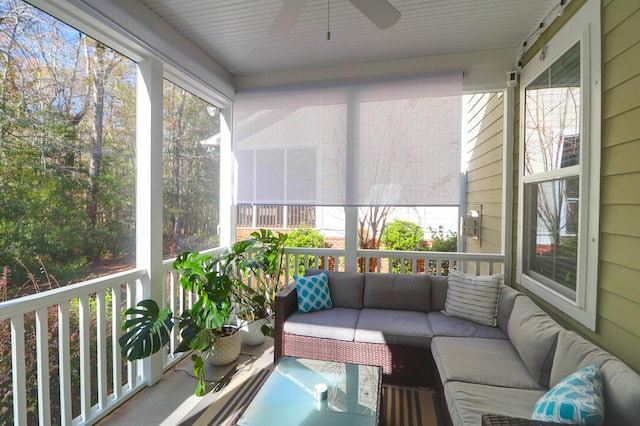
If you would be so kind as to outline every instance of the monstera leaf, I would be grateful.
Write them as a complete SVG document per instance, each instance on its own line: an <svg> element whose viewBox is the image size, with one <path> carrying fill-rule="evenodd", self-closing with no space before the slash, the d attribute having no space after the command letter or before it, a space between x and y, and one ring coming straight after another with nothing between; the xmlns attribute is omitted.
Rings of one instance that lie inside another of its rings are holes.
<svg viewBox="0 0 640 426"><path fill-rule="evenodd" d="M155 301L150 299L146 299L139 302L136 306L125 311L125 319L122 324L122 329L127 330L125 334L120 337L119 342L121 349L122 356L131 361L147 357L157 352L169 343L170 337L170 333L174 325L171 310L167 308L161 312L159 307Z"/></svg>

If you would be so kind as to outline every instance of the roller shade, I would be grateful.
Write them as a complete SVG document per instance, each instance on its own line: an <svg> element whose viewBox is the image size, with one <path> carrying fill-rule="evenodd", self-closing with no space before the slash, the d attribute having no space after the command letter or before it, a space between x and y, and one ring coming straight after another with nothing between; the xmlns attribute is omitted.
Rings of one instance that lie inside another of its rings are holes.
<svg viewBox="0 0 640 426"><path fill-rule="evenodd" d="M462 72L353 83L293 86L238 92L234 103L233 143L238 175L237 204L262 204L356 206L383 205L406 206L439 206L459 204L462 90Z"/></svg>

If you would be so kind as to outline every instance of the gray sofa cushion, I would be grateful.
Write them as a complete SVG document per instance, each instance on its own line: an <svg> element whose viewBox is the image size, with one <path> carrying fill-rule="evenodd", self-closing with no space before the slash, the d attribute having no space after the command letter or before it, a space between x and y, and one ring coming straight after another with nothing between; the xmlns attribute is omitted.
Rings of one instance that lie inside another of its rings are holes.
<svg viewBox="0 0 640 426"><path fill-rule="evenodd" d="M391 309L427 312L430 310L430 289L429 276L422 274L395 274L373 273L365 273L365 283L363 301L363 308Z"/></svg>
<svg viewBox="0 0 640 426"><path fill-rule="evenodd" d="M354 339L360 342L396 344L425 347L429 347L433 334L427 318L427 314L423 312L395 310L391 309L373 309L364 308L361 311L358 321Z"/></svg>
<svg viewBox="0 0 640 426"><path fill-rule="evenodd" d="M441 337L433 337L431 345L432 354L442 382L459 381L495 386L535 390L545 390L530 374L528 370L511 344L508 340L471 338Z"/></svg>
<svg viewBox="0 0 640 426"><path fill-rule="evenodd" d="M347 341L353 341L360 310L356 309L342 308L337 307L327 310L310 312L304 314L294 313L288 317L284 324L283 330L287 333L306 336Z"/></svg>
<svg viewBox="0 0 640 426"><path fill-rule="evenodd" d="M465 337L472 337L494 339L508 339L508 336L500 328L483 325L467 320L445 315L438 311L435 311L427 313L434 336Z"/></svg>
<svg viewBox="0 0 640 426"><path fill-rule="evenodd" d="M509 338L533 377L544 387L549 387L549 379L557 335L563 328L553 320L528 297L522 296L515 299L513 310L509 319L507 327Z"/></svg>
<svg viewBox="0 0 640 426"><path fill-rule="evenodd" d="M583 338L574 332L568 331L562 331L559 335L551 375L551 386L555 386L559 381L583 367L594 364L598 365L603 378L605 401L605 425L625 425L636 424L640 418L640 376L629 367L617 358Z"/></svg>
<svg viewBox="0 0 640 426"><path fill-rule="evenodd" d="M507 333L508 327L508 322L513 309L514 302L516 297L524 294L508 286L501 284L500 287L500 293L498 305L497 322L498 327L505 333Z"/></svg>
<svg viewBox="0 0 640 426"><path fill-rule="evenodd" d="M431 298L431 311L441 311L445 309L447 293L448 289L448 278L445 276L430 276Z"/></svg>
<svg viewBox="0 0 640 426"><path fill-rule="evenodd" d="M358 309L362 309L362 303L364 287L364 274L355 272L340 272L326 271L315 269L309 269L305 271L305 276L316 275L323 272L327 274L330 293L333 304L336 307Z"/></svg>
<svg viewBox="0 0 640 426"><path fill-rule="evenodd" d="M595 364L599 366L603 365L605 361L611 360L613 356L580 336L576 333L571 331L564 330L559 333L550 378L550 387L555 386L559 381L583 367Z"/></svg>
<svg viewBox="0 0 640 426"><path fill-rule="evenodd" d="M454 425L471 426L477 426L481 424L481 415L486 414L498 414L513 417L530 418L535 404L539 398L544 395L546 391L507 388L460 382L449 382L444 385L445 400Z"/></svg>

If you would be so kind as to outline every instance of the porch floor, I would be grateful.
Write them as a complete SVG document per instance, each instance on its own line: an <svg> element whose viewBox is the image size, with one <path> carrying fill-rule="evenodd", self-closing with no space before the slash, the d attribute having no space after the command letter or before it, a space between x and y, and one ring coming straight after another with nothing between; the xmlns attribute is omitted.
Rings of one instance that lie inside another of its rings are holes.
<svg viewBox="0 0 640 426"><path fill-rule="evenodd" d="M176 426L186 421L188 425L194 422L194 414L201 415L221 394L211 391L201 398L194 395L197 379L192 375L192 359L188 356L164 374L160 381L153 386L145 388L122 405L109 415L96 424L104 426ZM265 369L273 367L273 339L268 337L263 344L256 346L243 345L240 356L234 363L223 366L215 367L207 361L205 367L205 377L209 382L220 381L224 383L225 375L235 370L237 365L240 372L248 368ZM444 424L438 411L436 400L434 401L435 415L435 426ZM402 426L405 422L403 421L393 426Z"/></svg>
<svg viewBox="0 0 640 426"><path fill-rule="evenodd" d="M210 393L202 397L198 397L193 394L198 380L192 377L192 361L188 356L165 373L160 381L152 387L147 387L129 400L104 419L100 421L98 425L124 426L128 425L145 426L156 426L160 425L171 426L178 425L198 405L205 404L208 398L212 400L216 397ZM256 346L249 346L243 345L241 354L235 364L253 361L254 366L260 368L269 368L273 363L273 339L268 337L263 344ZM205 376L209 381L220 380L233 368L234 364L216 367L207 362Z"/></svg>

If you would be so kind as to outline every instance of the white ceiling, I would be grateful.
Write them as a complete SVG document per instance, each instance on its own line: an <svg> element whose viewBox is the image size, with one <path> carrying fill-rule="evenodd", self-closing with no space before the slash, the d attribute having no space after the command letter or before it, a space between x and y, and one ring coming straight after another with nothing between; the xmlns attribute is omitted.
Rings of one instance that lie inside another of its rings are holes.
<svg viewBox="0 0 640 426"><path fill-rule="evenodd" d="M331 39L326 41L327 23L327 0L309 0L290 36L270 37L269 30L282 4L282 0L139 0L234 75L241 76L300 69L325 67L453 53L506 48L517 48L535 29L548 12L557 4L559 0L389 0L402 14L400 21L389 29L380 30L346 0L330 0L330 23Z"/></svg>

